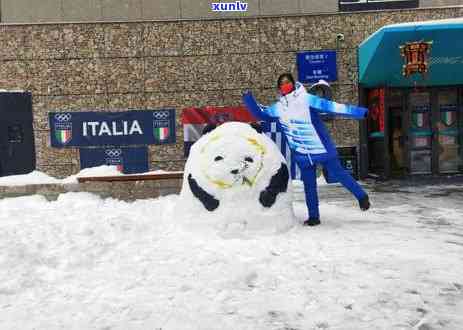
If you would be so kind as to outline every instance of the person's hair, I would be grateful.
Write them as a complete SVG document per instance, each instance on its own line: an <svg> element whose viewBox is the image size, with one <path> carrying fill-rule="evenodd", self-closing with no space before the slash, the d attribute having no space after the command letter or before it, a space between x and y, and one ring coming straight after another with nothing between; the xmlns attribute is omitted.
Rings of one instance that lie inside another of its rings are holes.
<svg viewBox="0 0 463 330"><path fill-rule="evenodd" d="M279 88L283 79L286 78L294 85L295 85L295 81L291 73L283 73L278 77L277 84L277 88Z"/></svg>

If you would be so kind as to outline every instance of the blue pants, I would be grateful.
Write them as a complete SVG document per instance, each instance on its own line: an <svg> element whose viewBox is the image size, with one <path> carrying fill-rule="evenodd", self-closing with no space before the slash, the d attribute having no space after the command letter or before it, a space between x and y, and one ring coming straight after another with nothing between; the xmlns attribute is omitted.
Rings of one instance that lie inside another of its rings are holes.
<svg viewBox="0 0 463 330"><path fill-rule="evenodd" d="M319 206L317 189L316 166L318 164L323 165L330 174L333 177L355 196L358 201L367 195L365 191L361 187L342 167L337 156L326 160L318 161L315 160L312 165L307 156L308 155L298 154L294 155L294 159L298 165L301 171L302 180L304 184L305 196L310 218L314 218L319 219Z"/></svg>

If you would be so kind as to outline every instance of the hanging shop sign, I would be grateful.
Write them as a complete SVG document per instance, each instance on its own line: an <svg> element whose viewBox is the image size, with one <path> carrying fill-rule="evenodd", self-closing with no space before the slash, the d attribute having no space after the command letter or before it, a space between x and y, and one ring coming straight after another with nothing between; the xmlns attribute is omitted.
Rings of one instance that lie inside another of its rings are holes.
<svg viewBox="0 0 463 330"><path fill-rule="evenodd" d="M402 74L407 78L413 74L416 73L422 74L424 76L428 71L428 61L427 59L431 49L432 41L430 42L418 41L420 42L409 42L399 47L401 55L404 59L405 63L403 66Z"/></svg>

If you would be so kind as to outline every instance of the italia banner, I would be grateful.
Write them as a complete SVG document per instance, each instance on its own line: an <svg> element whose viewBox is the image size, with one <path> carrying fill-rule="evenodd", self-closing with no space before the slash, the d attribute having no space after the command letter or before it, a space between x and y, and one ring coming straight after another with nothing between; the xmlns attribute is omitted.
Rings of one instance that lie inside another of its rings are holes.
<svg viewBox="0 0 463 330"><path fill-rule="evenodd" d="M111 145L131 145L162 144L171 144L176 142L175 125L175 109L163 109L161 110L137 110L121 112L49 112L49 119L51 146L56 148Z"/></svg>

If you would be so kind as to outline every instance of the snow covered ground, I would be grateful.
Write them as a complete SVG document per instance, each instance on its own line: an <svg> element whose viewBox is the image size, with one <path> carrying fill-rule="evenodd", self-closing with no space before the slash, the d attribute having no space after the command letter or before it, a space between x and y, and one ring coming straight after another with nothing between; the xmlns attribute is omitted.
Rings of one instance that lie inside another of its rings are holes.
<svg viewBox="0 0 463 330"><path fill-rule="evenodd" d="M324 186L320 188L322 226L311 228L297 226L284 233L272 235L255 233L227 238L213 230L197 230L184 226L172 217L177 195L128 203L84 193L68 193L51 202L40 196L23 197L0 200L0 329L10 330L17 329L97 329L101 330L160 329L234 329L287 329L463 329L463 186L433 186L404 189L394 193L371 191L373 210L362 213L349 195L338 188ZM301 220L305 211L300 203L296 209Z"/></svg>

